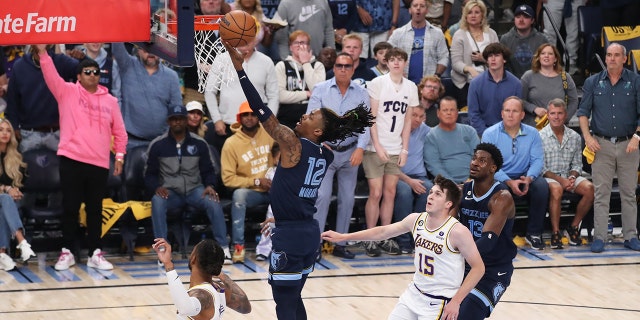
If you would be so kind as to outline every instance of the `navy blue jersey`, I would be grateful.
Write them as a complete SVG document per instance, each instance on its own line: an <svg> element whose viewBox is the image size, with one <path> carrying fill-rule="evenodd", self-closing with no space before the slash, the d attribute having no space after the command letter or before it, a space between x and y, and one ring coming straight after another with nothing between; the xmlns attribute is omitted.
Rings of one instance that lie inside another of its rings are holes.
<svg viewBox="0 0 640 320"><path fill-rule="evenodd" d="M302 150L300 160L298 164L291 168L283 168L279 164L270 189L270 199L272 209L277 226L279 221L305 220L312 220L313 216L316 211L315 204L317 198L318 190L328 167L334 159L333 153L325 147L316 144L304 138L300 138Z"/></svg>
<svg viewBox="0 0 640 320"><path fill-rule="evenodd" d="M343 28L347 29L347 34L351 31L353 24L354 19L359 19L359 16L357 15L356 0L328 0L329 6L331 10L333 19L333 29L339 29Z"/></svg>
<svg viewBox="0 0 640 320"><path fill-rule="evenodd" d="M468 228L469 228L475 240L478 240L481 236L483 231L484 225L490 214L488 206L491 197L498 192L507 189L506 185L501 184L496 181L487 193L478 197L473 194L473 181L464 184L463 191L463 198L461 202L459 213L459 221ZM498 239L498 242L492 251L487 254L482 256L483 261L486 267L497 265L511 264L517 253L517 248L512 239L512 228L514 223L514 219L507 219Z"/></svg>

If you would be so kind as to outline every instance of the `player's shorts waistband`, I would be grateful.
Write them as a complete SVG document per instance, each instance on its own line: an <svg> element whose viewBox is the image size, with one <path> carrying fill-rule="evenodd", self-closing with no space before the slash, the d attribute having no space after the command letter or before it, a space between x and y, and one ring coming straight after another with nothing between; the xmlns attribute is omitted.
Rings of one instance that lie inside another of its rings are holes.
<svg viewBox="0 0 640 320"><path fill-rule="evenodd" d="M448 302L452 299L451 298L443 297L445 296L432 295L425 292L424 292L418 288L416 284L414 283L415 288L422 294L430 298L435 299L443 300L447 302Z"/></svg>

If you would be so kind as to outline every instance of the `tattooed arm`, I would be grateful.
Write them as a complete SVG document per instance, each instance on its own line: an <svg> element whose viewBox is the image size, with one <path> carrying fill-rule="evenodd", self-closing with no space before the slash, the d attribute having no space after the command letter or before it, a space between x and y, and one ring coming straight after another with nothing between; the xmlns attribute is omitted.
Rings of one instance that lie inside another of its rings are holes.
<svg viewBox="0 0 640 320"><path fill-rule="evenodd" d="M247 314L251 312L251 305L249 300L245 292L231 279L222 271L218 278L221 281L225 291L226 306L242 314Z"/></svg>
<svg viewBox="0 0 640 320"><path fill-rule="evenodd" d="M244 59L241 53L224 41L225 46L233 64L238 74L238 78L248 102L251 108L259 119L267 132L273 139L279 143L281 150L281 159L280 166L288 168L295 166L300 161L301 151L301 142L292 129L280 124L276 117L268 107L263 102L255 88L244 71L242 65Z"/></svg>

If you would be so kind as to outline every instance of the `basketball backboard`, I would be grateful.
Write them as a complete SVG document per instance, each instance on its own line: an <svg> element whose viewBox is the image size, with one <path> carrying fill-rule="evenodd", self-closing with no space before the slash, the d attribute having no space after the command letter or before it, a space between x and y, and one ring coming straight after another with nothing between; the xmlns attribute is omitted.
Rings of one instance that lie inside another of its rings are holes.
<svg viewBox="0 0 640 320"><path fill-rule="evenodd" d="M194 54L194 5L193 0L167 0L166 4L157 9L151 13L151 33L149 42L136 42L135 44L149 52L158 56L176 66L193 66L195 61Z"/></svg>

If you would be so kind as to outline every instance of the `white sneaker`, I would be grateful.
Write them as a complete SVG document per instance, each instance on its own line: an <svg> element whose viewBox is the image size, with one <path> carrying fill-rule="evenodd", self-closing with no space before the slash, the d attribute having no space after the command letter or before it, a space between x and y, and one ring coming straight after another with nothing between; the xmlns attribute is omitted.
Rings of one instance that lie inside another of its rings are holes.
<svg viewBox="0 0 640 320"><path fill-rule="evenodd" d="M7 271L13 270L16 266L16 265L12 258L10 257L5 253L0 253L0 269Z"/></svg>
<svg viewBox="0 0 640 320"><path fill-rule="evenodd" d="M224 250L225 259L224 260L224 265L231 265L232 263L231 255L230 251L228 247L226 247L222 250Z"/></svg>
<svg viewBox="0 0 640 320"><path fill-rule="evenodd" d="M92 256L91 256L87 262L87 266L93 268L95 268L101 270L112 270L114 266L110 263L104 258L103 253L100 249L95 249Z"/></svg>
<svg viewBox="0 0 640 320"><path fill-rule="evenodd" d="M54 267L56 270L60 271L69 269L71 266L75 265L75 260L74 256L68 249L64 248L62 248L59 258Z"/></svg>
<svg viewBox="0 0 640 320"><path fill-rule="evenodd" d="M19 243L17 247L21 252L21 258L23 262L27 262L31 257L36 257L36 255L32 249L31 250L31 246L25 239Z"/></svg>

